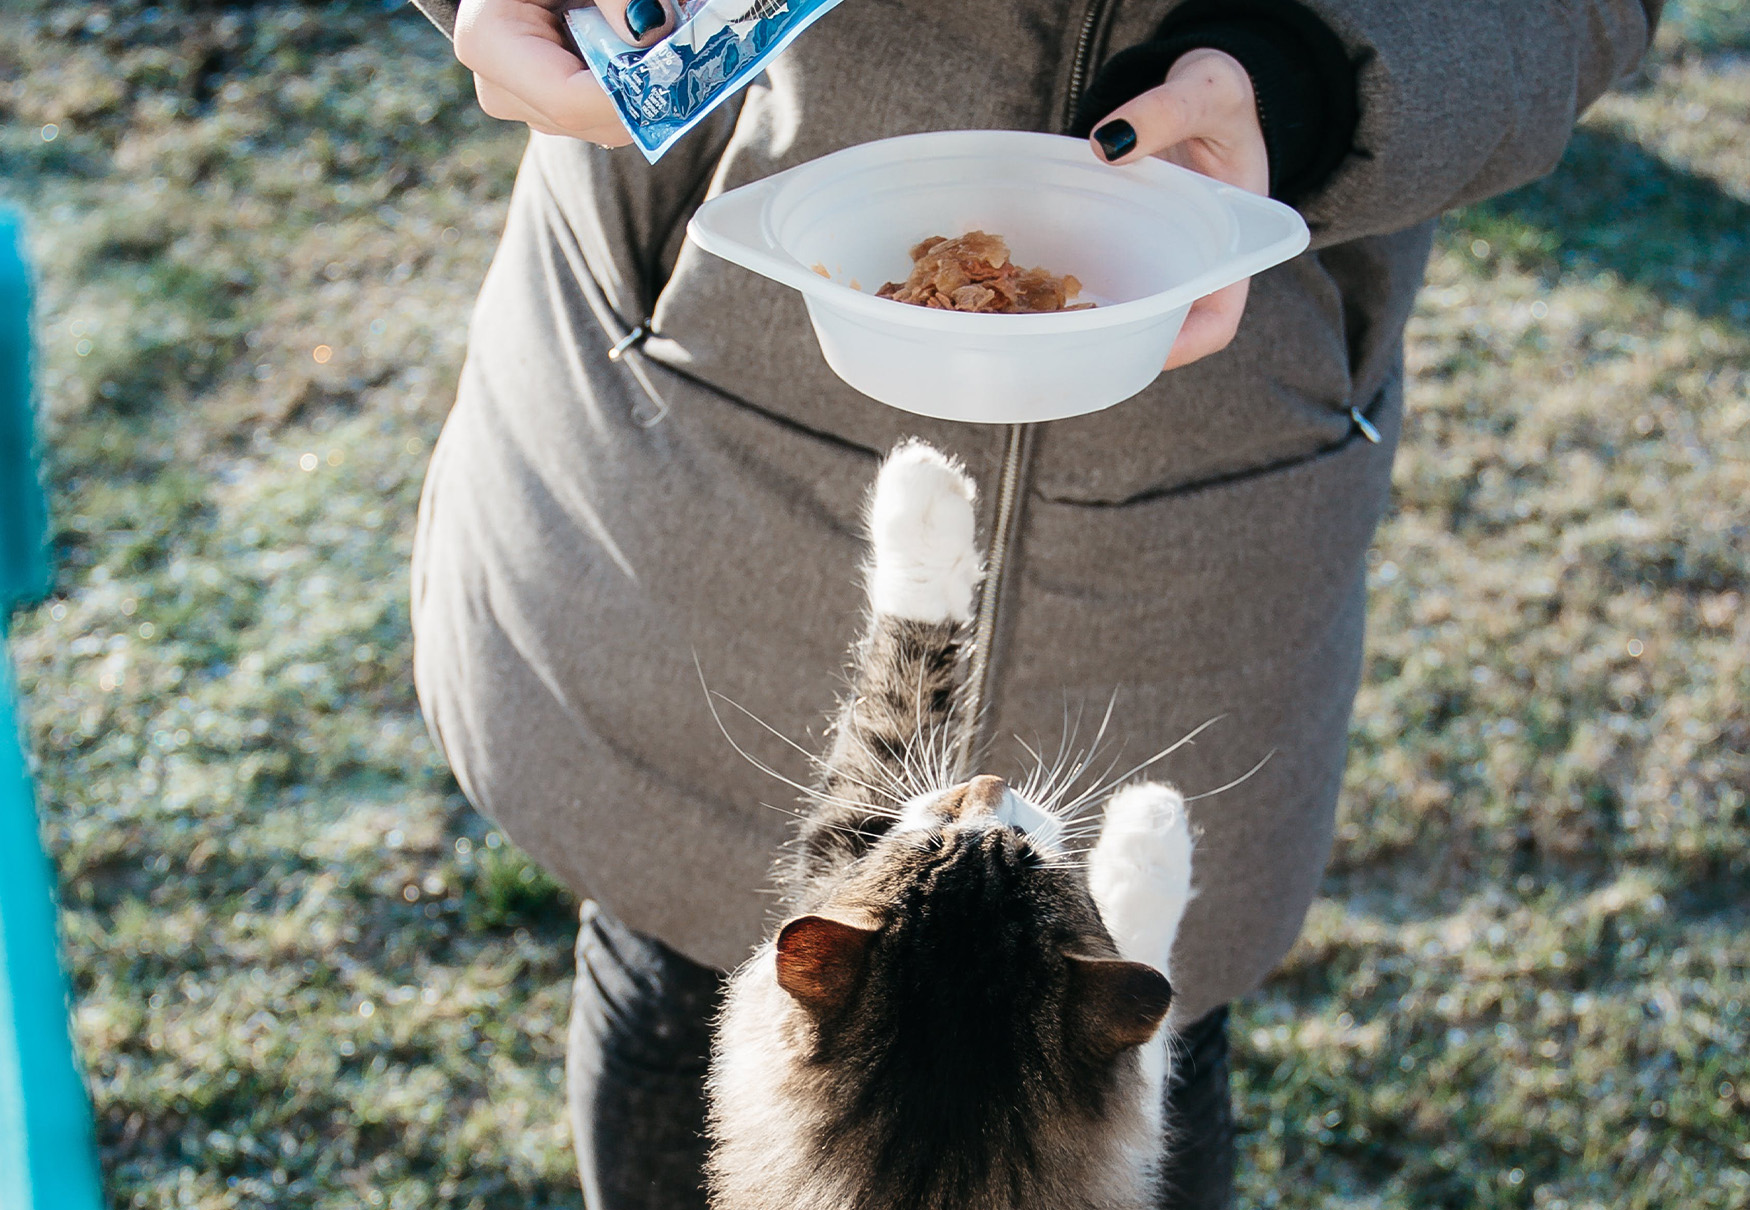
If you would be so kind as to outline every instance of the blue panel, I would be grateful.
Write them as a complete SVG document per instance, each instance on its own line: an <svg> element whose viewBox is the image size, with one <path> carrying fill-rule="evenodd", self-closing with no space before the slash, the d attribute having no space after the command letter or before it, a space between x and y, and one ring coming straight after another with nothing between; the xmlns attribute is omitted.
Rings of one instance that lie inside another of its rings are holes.
<svg viewBox="0 0 1750 1210"><path fill-rule="evenodd" d="M0 1210L99 1210L102 1206L90 1110L70 1039L66 985L58 963L56 913L51 866L42 849L33 793L24 759L10 666L4 651L6 619L14 602L40 593L47 584L43 499L35 467L29 379L29 283L18 247L16 224L0 211Z"/></svg>
<svg viewBox="0 0 1750 1210"><path fill-rule="evenodd" d="M34 457L35 440L31 394L30 280L22 255L17 220L7 211L0 208L0 618L18 601L37 597L48 589L49 573L45 542L45 506Z"/></svg>

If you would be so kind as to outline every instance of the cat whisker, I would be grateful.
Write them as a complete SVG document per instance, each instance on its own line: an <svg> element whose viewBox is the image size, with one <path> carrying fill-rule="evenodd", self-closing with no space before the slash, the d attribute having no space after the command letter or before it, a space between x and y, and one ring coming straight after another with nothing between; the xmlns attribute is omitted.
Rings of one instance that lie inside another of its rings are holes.
<svg viewBox="0 0 1750 1210"><path fill-rule="evenodd" d="M1056 783L1065 771L1067 753L1072 743L1072 725L1069 712L1069 702L1066 695L1063 704L1063 717L1058 748L1053 758L1047 762L1041 751L1015 733L1011 736L1033 759L1036 765L1027 782L1027 789L1022 795L1028 801L1045 809L1042 804L1052 797ZM1079 729L1080 717L1079 710L1074 726Z"/></svg>
<svg viewBox="0 0 1750 1210"><path fill-rule="evenodd" d="M1024 796L1042 810L1061 819L1068 817L1068 812L1060 808L1059 803L1080 781L1103 747L1116 705L1117 693L1115 689L1108 701L1095 736L1087 748L1076 751L1073 757L1069 755L1079 737L1085 704L1078 706L1074 720L1070 718L1068 701L1065 702L1063 727L1058 751L1052 761L1046 763L1039 751L1018 736L1013 736L1036 762L1037 768L1028 780L1028 789Z"/></svg>
<svg viewBox="0 0 1750 1210"><path fill-rule="evenodd" d="M1028 802L1037 803L1043 798L1038 782L1047 767L1042 755L1024 739L1017 735L1014 740L1035 760L1035 767L1028 775L1017 793Z"/></svg>
<svg viewBox="0 0 1750 1210"><path fill-rule="evenodd" d="M1193 742L1196 736L1223 719L1226 715L1217 715L1196 727L1179 740L1134 767L1118 778L1105 781L1086 792L1071 803L1069 809L1117 787L1179 749Z"/></svg>
<svg viewBox="0 0 1750 1210"><path fill-rule="evenodd" d="M921 753L918 790L919 794L940 791L952 784L951 765L955 734L954 709L958 703L957 699L951 703L941 726L933 728L926 737Z"/></svg>
<svg viewBox="0 0 1750 1210"><path fill-rule="evenodd" d="M924 731L923 689L926 669L925 664L920 660L916 672L913 697L911 734L921 739L927 748L929 737ZM914 742L907 744L903 750L901 773L909 781L914 777L913 760L920 746Z"/></svg>
<svg viewBox="0 0 1750 1210"><path fill-rule="evenodd" d="M842 832L848 835L863 835L860 830L850 825L827 820L817 820L815 816L802 811L765 802L758 804L768 809L774 810L803 822L817 822L833 830Z"/></svg>
<svg viewBox="0 0 1750 1210"><path fill-rule="evenodd" d="M914 796L916 776L911 766L911 753L909 749L902 755L901 765L897 769L874 752L860 731L854 730L848 733L850 738L858 747L870 766L886 781L888 786L886 793L897 803L902 804ZM902 812L894 811L894 817L899 818Z"/></svg>
<svg viewBox="0 0 1750 1210"><path fill-rule="evenodd" d="M843 733L855 745L865 760L865 771L878 778L883 784L883 793L897 803L902 804L908 796L903 770L895 770L872 750L861 732L853 728Z"/></svg>
<svg viewBox="0 0 1750 1210"><path fill-rule="evenodd" d="M833 769L828 761L805 748L744 706L718 691L707 688L705 692L735 709L769 733L801 754L822 772L829 772L838 777L856 784L874 794L887 794L891 796L890 792L854 777L840 769Z"/></svg>
<svg viewBox="0 0 1750 1210"><path fill-rule="evenodd" d="M938 728L930 724L924 706L923 694L926 669L920 662L916 673L909 724L905 729L912 738L899 752L896 767L893 752L878 754L872 750L859 729L852 727L846 733L858 746L868 765L877 772L887 785L888 793L898 802L903 803L920 792L927 783L929 770L927 766Z"/></svg>
<svg viewBox="0 0 1750 1210"><path fill-rule="evenodd" d="M1062 817L1073 817L1077 809L1094 795L1085 793L1066 803L1053 802L1051 809ZM1107 780L1122 757L1123 749L1121 746L1096 779L1096 783ZM1060 794L1067 794L1074 785L1073 781L1066 784ZM1091 766L1093 757L1091 753L1087 763ZM1082 774L1078 773L1078 780Z"/></svg>
<svg viewBox="0 0 1750 1210"><path fill-rule="evenodd" d="M1075 735L1079 732L1083 706L1078 702L1075 719L1072 725L1069 710L1069 702L1066 695L1063 704L1063 718L1060 730L1060 742L1056 753L1049 766L1049 774L1040 792L1040 797L1048 802L1053 797L1058 780L1066 769L1066 756L1073 746Z"/></svg>
<svg viewBox="0 0 1750 1210"><path fill-rule="evenodd" d="M1183 800L1187 803L1211 797L1235 788L1248 780L1262 769L1276 754L1276 750L1272 749L1246 773L1220 787L1191 796L1187 797Z"/></svg>
<svg viewBox="0 0 1750 1210"><path fill-rule="evenodd" d="M1098 824L1089 824L1073 830L1066 830L1059 837L1060 842L1065 841L1074 841L1089 840L1097 838L1103 829L1103 822Z"/></svg>
<svg viewBox="0 0 1750 1210"><path fill-rule="evenodd" d="M1115 709L1118 693L1116 687L1110 696L1099 727L1092 743L1087 750L1085 756L1079 760L1072 775L1064 783L1063 789L1065 793L1078 782L1092 763L1100 749L1109 728ZM1118 758L1115 753L1114 762Z"/></svg>
<svg viewBox="0 0 1750 1210"><path fill-rule="evenodd" d="M944 753L945 780L951 783L962 781L971 776L973 767L985 754L984 748L975 744L976 738L993 711L993 703L987 698L980 701L976 712L971 716L962 718L951 750Z"/></svg>
<svg viewBox="0 0 1750 1210"><path fill-rule="evenodd" d="M704 682L701 667L700 671L701 685L705 689L707 705L721 733L734 751L755 768L776 780L795 789L809 799L836 804L850 809L879 814L878 810L871 805L829 794L817 788L804 785L777 771L744 749L726 728L716 707L715 698L724 696L713 691ZM696 653L695 662L698 668Z"/></svg>

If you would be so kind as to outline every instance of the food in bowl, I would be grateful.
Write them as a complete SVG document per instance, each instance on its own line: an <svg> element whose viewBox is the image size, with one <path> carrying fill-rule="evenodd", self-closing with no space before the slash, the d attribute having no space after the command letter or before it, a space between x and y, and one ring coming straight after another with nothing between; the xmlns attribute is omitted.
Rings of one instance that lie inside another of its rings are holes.
<svg viewBox="0 0 1750 1210"><path fill-rule="evenodd" d="M887 282L877 292L877 296L917 306L965 312L1019 314L1085 310L1095 306L1092 302L1071 303L1082 287L1074 276L1054 274L1042 268L1022 268L1013 264L1005 239L977 229L952 239L933 235L910 249L913 267L905 282Z"/></svg>

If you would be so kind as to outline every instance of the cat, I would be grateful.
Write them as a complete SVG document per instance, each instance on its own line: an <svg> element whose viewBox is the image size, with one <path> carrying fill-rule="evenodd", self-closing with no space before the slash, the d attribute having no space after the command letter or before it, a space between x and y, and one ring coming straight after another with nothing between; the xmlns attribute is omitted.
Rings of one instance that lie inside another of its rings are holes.
<svg viewBox="0 0 1750 1210"><path fill-rule="evenodd" d="M1191 839L1182 796L1160 783L1129 784L1107 800L1098 840L1082 862L1067 847L1081 826L1029 802L994 775L953 782L945 772L982 561L975 539L975 484L957 464L921 441L899 445L881 465L870 502L869 629L853 650L852 680L794 842L776 872L783 925L730 979L714 1039L709 1081L709 1193L713 1210L1137 1210L1156 1205L1169 1046L1162 1023L1171 1003L1168 956L1191 889Z"/></svg>

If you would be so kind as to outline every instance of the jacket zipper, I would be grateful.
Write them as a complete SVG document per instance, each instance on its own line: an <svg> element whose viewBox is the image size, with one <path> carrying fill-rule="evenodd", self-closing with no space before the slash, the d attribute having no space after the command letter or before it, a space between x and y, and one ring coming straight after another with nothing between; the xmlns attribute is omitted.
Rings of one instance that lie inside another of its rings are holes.
<svg viewBox="0 0 1750 1210"><path fill-rule="evenodd" d="M1007 574L1014 555L1022 494L1025 489L1036 424L1019 424L1008 427L999 477L990 553L975 622L974 642L969 662L963 717L954 761L959 777L971 775L971 762L985 740L985 719L994 671L992 650L998 627ZM1060 118L1060 128L1067 132L1073 125L1080 96L1085 91L1096 35L1114 0L1091 0L1074 45L1068 88Z"/></svg>
<svg viewBox="0 0 1750 1210"><path fill-rule="evenodd" d="M1073 125L1080 97L1086 88L1094 43L1103 20L1114 0L1091 0L1075 45L1068 88L1060 118L1061 129L1066 133Z"/></svg>
<svg viewBox="0 0 1750 1210"><path fill-rule="evenodd" d="M984 716L993 672L992 649L995 638L1002 592L1015 543L1020 500L1035 424L1008 425L996 499L996 511L984 583L981 590L963 702L963 714L955 760L958 778L972 775L971 761L982 744Z"/></svg>

